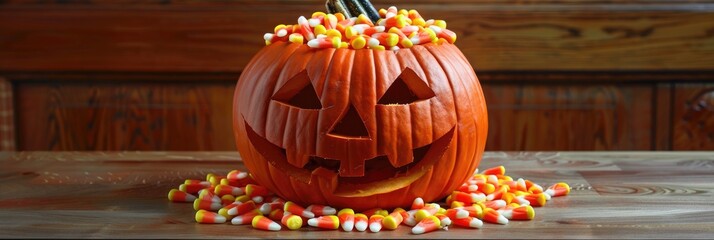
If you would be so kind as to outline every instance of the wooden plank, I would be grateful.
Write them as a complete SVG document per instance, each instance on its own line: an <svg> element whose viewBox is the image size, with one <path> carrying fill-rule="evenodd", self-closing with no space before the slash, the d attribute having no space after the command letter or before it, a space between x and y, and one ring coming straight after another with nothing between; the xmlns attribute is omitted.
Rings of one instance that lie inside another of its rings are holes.
<svg viewBox="0 0 714 240"><path fill-rule="evenodd" d="M654 128L653 133L653 150L672 150L672 112L674 107L673 104L673 96L674 88L672 83L658 83L654 91L653 102L654 106L653 113Z"/></svg>
<svg viewBox="0 0 714 240"><path fill-rule="evenodd" d="M0 77L0 151L12 151L16 150L15 123L15 110L13 98L13 87L11 82L1 76Z"/></svg>
<svg viewBox="0 0 714 240"><path fill-rule="evenodd" d="M2 1L0 13L0 71L115 71L239 72L263 44L261 35L281 23L293 23L299 15L307 15L324 9L321 1L119 1L85 1L67 4L61 1ZM709 1L548 1L473 1L454 0L445 2L421 1L399 7L417 9L427 18L446 19L450 26L459 36L457 44L478 71L530 70L535 71L570 70L575 71L681 71L711 70L714 65L714 48L710 32L714 25L714 4ZM379 8L393 4L386 1L374 1Z"/></svg>
<svg viewBox="0 0 714 240"><path fill-rule="evenodd" d="M37 82L21 82L16 88L18 107L23 110L18 112L18 123L19 149L28 150L228 150L236 149L232 130L232 101L235 84L226 82L203 83L187 82L169 85L156 83L121 83L67 82L48 84Z"/></svg>
<svg viewBox="0 0 714 240"><path fill-rule="evenodd" d="M681 150L714 149L714 84L708 83L699 83L683 84L674 84L673 111L672 119L673 129L673 134L672 138L673 150Z"/></svg>
<svg viewBox="0 0 714 240"><path fill-rule="evenodd" d="M653 85L647 84L568 84L564 85L532 84L513 85L499 84L491 84L483 88L489 112L489 130L486 149L491 150L616 150L648 150L652 148L651 142L653 125L652 114L653 109L652 102Z"/></svg>
<svg viewBox="0 0 714 240"><path fill-rule="evenodd" d="M42 152L0 153L0 178L3 182L3 193L0 197L0 230L6 237L103 238L119 236L130 238L258 238L323 239L362 238L368 235L377 238L427 238L436 239L475 238L534 238L554 239L593 238L597 239L668 238L709 238L714 224L714 207L712 203L714 172L709 170L714 164L714 152L619 152L485 152L481 169L504 164L509 176L526 178L543 185L564 181L572 186L571 195L550 200L544 207L536 208L536 218L531 221L512 221L506 225L485 224L482 229L472 230L455 227L423 235L410 235L407 226L374 234L353 232L304 230L272 232L255 230L246 225L238 226L227 224L210 225L194 223L192 204L168 203L166 193L187 178L204 178L207 173L223 174L232 169L245 169L240 156L234 152Z"/></svg>

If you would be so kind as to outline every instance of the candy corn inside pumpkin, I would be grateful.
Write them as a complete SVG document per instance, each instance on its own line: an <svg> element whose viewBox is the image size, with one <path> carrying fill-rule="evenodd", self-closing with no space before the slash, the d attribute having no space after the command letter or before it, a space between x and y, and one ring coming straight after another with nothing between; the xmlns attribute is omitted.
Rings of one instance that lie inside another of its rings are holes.
<svg viewBox="0 0 714 240"><path fill-rule="evenodd" d="M281 24L275 27L274 32L265 34L264 38L267 45L277 42L287 42L307 44L310 48L338 48L361 49L365 48L383 50L387 49L396 50L403 48L410 48L415 45L434 43L440 44L447 42L453 44L456 40L456 34L446 28L445 20L424 19L417 10L398 9L393 6L387 9L379 9L380 18L373 22L365 13L355 17L347 18L344 13L327 14L323 12L314 12L309 19L303 16L299 17L296 23L287 25Z"/></svg>

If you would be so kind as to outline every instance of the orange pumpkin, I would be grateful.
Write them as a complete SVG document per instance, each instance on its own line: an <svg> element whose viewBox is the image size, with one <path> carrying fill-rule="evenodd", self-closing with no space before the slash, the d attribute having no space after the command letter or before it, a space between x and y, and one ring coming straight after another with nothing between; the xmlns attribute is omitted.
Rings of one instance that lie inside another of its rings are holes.
<svg viewBox="0 0 714 240"><path fill-rule="evenodd" d="M304 204L322 204L340 208L349 207L359 211L378 207L386 209L409 206L415 197L421 197L427 202L439 200L450 193L472 175L481 159L487 135L487 113L483 94L473 69L456 46L449 43L429 43L393 51L341 48L313 49L304 44L283 42L276 42L265 47L254 56L241 75L235 90L233 120L238 149L247 167L257 182L285 199Z"/></svg>
<svg viewBox="0 0 714 240"><path fill-rule="evenodd" d="M323 204L338 207L350 207L361 210L377 207L388 208L408 206L416 196L428 201L434 201L444 197L471 176L481 159L487 134L487 118L485 101L476 75L460 51L452 44L427 44L397 51L387 51L339 49L311 49L305 45L292 43L274 43L261 50L246 67L237 84L234 100L234 128L238 150L256 181L286 199L305 204Z"/></svg>

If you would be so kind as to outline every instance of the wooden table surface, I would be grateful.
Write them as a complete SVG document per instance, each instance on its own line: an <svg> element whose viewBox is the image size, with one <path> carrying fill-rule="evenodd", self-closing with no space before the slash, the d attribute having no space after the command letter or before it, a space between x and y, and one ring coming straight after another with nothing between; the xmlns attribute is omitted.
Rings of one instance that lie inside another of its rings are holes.
<svg viewBox="0 0 714 240"><path fill-rule="evenodd" d="M568 182L572 188L571 195L552 199L545 207L537 208L534 221L511 222L507 225L485 224L482 229L474 230L453 227L448 230L419 235L410 235L407 227L378 233L304 230L272 232L254 230L247 226L197 224L193 219L194 211L190 204L171 203L166 199L167 192L187 178L204 178L207 173L225 173L233 169L244 169L237 152L0 152L0 237L101 238L411 238L673 238L714 238L714 152L487 152L481 164L481 169L504 164L508 175L532 180L544 186L560 181Z"/></svg>

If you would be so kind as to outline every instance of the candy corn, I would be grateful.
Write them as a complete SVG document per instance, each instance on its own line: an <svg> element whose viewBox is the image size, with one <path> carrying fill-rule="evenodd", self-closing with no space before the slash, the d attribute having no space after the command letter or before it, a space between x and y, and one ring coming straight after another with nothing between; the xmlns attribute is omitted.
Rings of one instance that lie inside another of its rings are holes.
<svg viewBox="0 0 714 240"><path fill-rule="evenodd" d="M281 230L281 226L279 224L268 218L263 216L257 216L252 219L252 224L253 228L263 230L273 231L277 231Z"/></svg>
<svg viewBox="0 0 714 240"><path fill-rule="evenodd" d="M325 229L337 229L339 228L339 224L340 222L337 216L331 215L327 215L329 216L322 216L315 218L309 219L308 221L308 225L314 227Z"/></svg>
<svg viewBox="0 0 714 240"><path fill-rule="evenodd" d="M402 222L403 221L403 217L400 212L396 212L396 211L391 213L387 216L382 219L382 226L386 229L393 230L397 228Z"/></svg>
<svg viewBox="0 0 714 240"><path fill-rule="evenodd" d="M284 211L287 212L307 218L314 218L315 214L296 204L290 201L289 201L284 204Z"/></svg>
<svg viewBox="0 0 714 240"><path fill-rule="evenodd" d="M201 209L196 212L195 217L196 222L201 223L218 223L218 224L227 222L225 217L214 212L209 211Z"/></svg>
<svg viewBox="0 0 714 240"><path fill-rule="evenodd" d="M262 216L261 212L257 209L255 209L241 215L235 217L231 219L231 223L234 225L242 225L252 223L252 220L257 216Z"/></svg>
<svg viewBox="0 0 714 240"><path fill-rule="evenodd" d="M447 228L452 225L465 228L482 228L484 223L506 224L511 220L532 220L535 216L534 207L544 206L551 198L569 194L570 188L566 183L557 183L544 190L541 186L529 180L520 178L515 180L505 175L505 167L499 166L475 174L446 198L446 205L435 203L425 203L422 198L414 198L409 211L399 208L393 209L391 213L386 210L377 208L358 213L349 208L338 210L328 206L313 204L305 208L293 202L284 200L254 182L248 172L232 171L226 175L208 174L205 180L187 179L176 189L171 189L168 194L168 200L175 202L194 202L193 206L196 210L195 219L197 223L216 224L228 222L235 225L250 224L253 228L269 231L280 231L284 225L288 230L297 230L305 226L332 230L341 228L347 232L352 230L378 232L383 229L392 230L402 225L412 226L412 234L421 234ZM348 24L358 18L349 20L335 15L338 24L326 31L333 37L340 37L336 31L344 28L343 23ZM423 23L437 33L439 29L435 20L429 20ZM293 30L286 26L279 26L274 34L286 31L284 38ZM392 17L407 12L392 10L384 12ZM326 38L325 34L316 39ZM375 47L385 47L380 43ZM316 26L323 24L321 19ZM388 24L382 21L377 24ZM441 208L450 205L449 209Z"/></svg>
<svg viewBox="0 0 714 240"><path fill-rule="evenodd" d="M368 228L369 224L369 220L367 216L361 213L358 213L354 215L354 222L355 220L354 227L355 229L360 232L363 232Z"/></svg>
<svg viewBox="0 0 714 240"><path fill-rule="evenodd" d="M481 228L483 225L483 221L477 218L468 216L467 217L458 219L452 219L452 223L457 226L469 228Z"/></svg>
<svg viewBox="0 0 714 240"><path fill-rule="evenodd" d="M349 208L345 208L345 209L340 210L337 216L338 216L341 225L343 230L348 232L353 230L352 229L354 228L355 224L355 214L353 210Z"/></svg>
<svg viewBox="0 0 714 240"><path fill-rule="evenodd" d="M434 231L440 229L441 227L440 219L434 216L428 216L420 221L417 225L412 228L412 233L415 234L421 234Z"/></svg>
<svg viewBox="0 0 714 240"><path fill-rule="evenodd" d="M177 202L194 202L195 199L196 201L196 196L193 195L178 189L171 189L168 194L168 198L170 201Z"/></svg>
<svg viewBox="0 0 714 240"><path fill-rule="evenodd" d="M295 215L287 213L282 217L281 222L286 227L291 230L296 230L301 228L303 224L303 222L302 217Z"/></svg>
<svg viewBox="0 0 714 240"><path fill-rule="evenodd" d="M508 219L495 210L494 209L486 208L484 211L483 221L491 223L503 224L507 224L508 223Z"/></svg>
<svg viewBox="0 0 714 240"><path fill-rule="evenodd" d="M369 227L370 231L375 233L380 231L382 228L382 221L384 218L384 216L377 214L373 215L369 218Z"/></svg>
<svg viewBox="0 0 714 240"><path fill-rule="evenodd" d="M316 217L317 216L333 215L337 214L337 210L336 209L329 206L319 205L313 204L308 206L305 210L314 213Z"/></svg>
<svg viewBox="0 0 714 240"><path fill-rule="evenodd" d="M411 208L412 210L419 209L423 208L425 204L423 199L419 197L415 198L411 206Z"/></svg>
<svg viewBox="0 0 714 240"><path fill-rule="evenodd" d="M519 207L513 208L508 208L497 210L502 215L506 218L510 220L532 220L535 216L535 212L532 206L519 206Z"/></svg>
<svg viewBox="0 0 714 240"><path fill-rule="evenodd" d="M552 197L564 196L569 194L570 190L570 189L569 185L563 182L561 182L550 186L546 191L545 189L544 193L549 195Z"/></svg>

